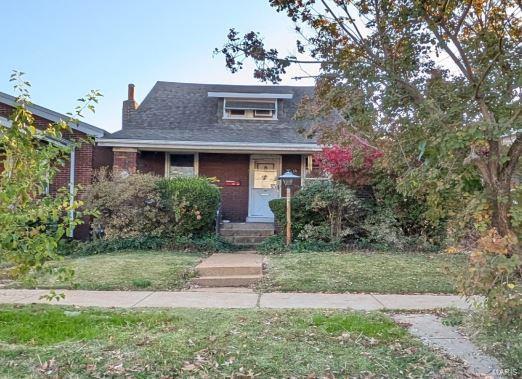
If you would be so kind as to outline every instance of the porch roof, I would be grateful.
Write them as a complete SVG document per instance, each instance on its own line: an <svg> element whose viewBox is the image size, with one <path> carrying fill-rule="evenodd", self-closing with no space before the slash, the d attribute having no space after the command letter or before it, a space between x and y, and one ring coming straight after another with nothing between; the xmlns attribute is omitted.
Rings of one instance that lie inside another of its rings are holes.
<svg viewBox="0 0 522 379"><path fill-rule="evenodd" d="M315 143L309 143L305 144L299 143L264 143L258 142L254 143L234 142L185 141L154 140L146 139L114 139L107 138L98 140L98 145L103 146L121 147L124 148L129 147L149 151L180 151L205 152L254 153L258 152L269 153L279 153L310 154L321 150L321 147Z"/></svg>

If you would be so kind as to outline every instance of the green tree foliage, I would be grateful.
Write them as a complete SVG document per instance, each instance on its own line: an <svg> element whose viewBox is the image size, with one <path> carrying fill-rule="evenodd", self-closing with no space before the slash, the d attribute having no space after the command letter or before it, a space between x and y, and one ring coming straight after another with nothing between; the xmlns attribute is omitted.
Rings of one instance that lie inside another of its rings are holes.
<svg viewBox="0 0 522 379"><path fill-rule="evenodd" d="M67 145L56 143L62 139L63 133L69 131L69 124L78 120L65 120L42 127L38 127L32 114L28 109L30 102L28 87L29 83L23 79L23 73L13 72L11 79L18 94L16 106L7 125L0 125L0 168L4 168L0 174L0 260L15 266L11 273L16 277L21 277L31 272L45 269L44 263L58 258L57 249L59 241L80 222L81 215L77 210L83 204L71 196L68 188L59 189L56 194L49 194L47 189L56 174L65 163L71 150L78 142L72 142ZM93 91L80 100L80 104L75 111L75 116L79 118L85 109L91 109L100 95L97 91Z"/></svg>
<svg viewBox="0 0 522 379"><path fill-rule="evenodd" d="M518 201L520 185L514 178L522 154L521 59L522 5L516 0L268 0L271 6L287 15L295 24L298 35L297 52L309 56L303 60L295 56L281 57L277 50L267 48L259 34L252 31L242 36L232 28L224 47L216 51L225 55L227 67L233 72L242 68L245 59L252 59L256 66L254 76L265 81L277 83L290 65L319 64L315 98L303 102L301 115L321 119L307 133L316 134L323 143L335 144L348 131L375 144L385 155L380 161L382 174L391 178L391 187L386 190L403 196L407 204L411 198L422 204L422 217L436 229L445 223L449 235L456 243L465 241L463 231L467 230L472 250L467 271L463 277L462 293L486 295L486 306L503 319L520 318L521 247L517 237L520 233L520 205Z"/></svg>
<svg viewBox="0 0 522 379"><path fill-rule="evenodd" d="M285 12L294 22L298 33L297 50L312 57L304 60L294 56L281 57L278 52L265 46L260 35L254 32L241 35L232 28L225 46L217 51L225 55L227 67L233 72L242 68L245 59L250 58L256 63L255 77L265 81L278 82L291 64L320 64L315 98L304 103L302 114L315 117L336 114L338 121L325 117L307 132L316 134L325 142L336 143L342 133L348 131L371 141L385 153L386 169L395 177L398 190L405 196L417 197L428 203L426 217L435 222L448 219L457 227L472 222L477 210L489 215L485 223L497 229L501 236L513 234L512 212L513 174L517 167L522 150L520 91L520 42L521 11L519 2L512 0L423 1L417 0L297 1L289 0L270 0L269 4L279 12Z"/></svg>

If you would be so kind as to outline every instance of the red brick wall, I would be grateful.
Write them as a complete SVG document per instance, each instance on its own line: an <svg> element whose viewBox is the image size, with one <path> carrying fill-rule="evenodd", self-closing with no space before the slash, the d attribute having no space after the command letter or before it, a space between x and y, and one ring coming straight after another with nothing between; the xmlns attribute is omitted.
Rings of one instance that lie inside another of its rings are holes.
<svg viewBox="0 0 522 379"><path fill-rule="evenodd" d="M137 167L138 171L145 173L152 173L161 176L165 176L165 153L163 152L141 151L138 156Z"/></svg>
<svg viewBox="0 0 522 379"><path fill-rule="evenodd" d="M93 168L93 153L95 148L93 144L87 141L90 138L85 134L76 130L63 133L63 138L69 140L85 140L75 151L76 156L75 169L75 184L80 186L79 197L92 180ZM59 171L54 178L50 186L51 193L56 193L57 190L63 187L68 188L70 176L70 163L68 158L63 166L59 167ZM85 224L78 227L75 231L75 237L82 239L88 238L89 232L89 225ZM12 107L4 103L0 103L0 116L9 118L13 111ZM45 128L52 122L36 115L34 115L36 127Z"/></svg>
<svg viewBox="0 0 522 379"><path fill-rule="evenodd" d="M107 147L95 146L93 152L93 169L96 170L100 169L102 167L107 167L111 168L113 164L113 153L111 147Z"/></svg>
<svg viewBox="0 0 522 379"><path fill-rule="evenodd" d="M199 153L199 176L215 177L219 180L218 184L222 187L221 192L223 214L223 218L235 222L244 222L248 214L249 180L249 174L250 156L246 154L221 154ZM239 181L242 185L235 187L224 187L225 180Z"/></svg>
<svg viewBox="0 0 522 379"><path fill-rule="evenodd" d="M75 149L75 184L81 186L80 193L84 191L87 186L91 184L93 172L93 163L92 165L94 146L90 143L83 143ZM68 159L64 166L62 166L53 181L50 187L52 193L54 193L60 188L68 186L70 177L70 163ZM73 133L67 133L64 137L69 140L73 139L75 140L85 138L85 134L74 130Z"/></svg>
<svg viewBox="0 0 522 379"><path fill-rule="evenodd" d="M130 174L135 173L137 169L137 158L138 154L137 151L123 151L113 150L113 171L124 171Z"/></svg>

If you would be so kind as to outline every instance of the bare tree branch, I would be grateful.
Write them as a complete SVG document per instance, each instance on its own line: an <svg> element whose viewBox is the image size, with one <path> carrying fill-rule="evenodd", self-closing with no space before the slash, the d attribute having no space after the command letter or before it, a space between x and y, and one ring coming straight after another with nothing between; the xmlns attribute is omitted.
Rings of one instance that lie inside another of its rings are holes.
<svg viewBox="0 0 522 379"><path fill-rule="evenodd" d="M472 0L468 0L467 5L460 17L458 21L454 31L454 35L458 35L464 21L467 16L472 5Z"/></svg>

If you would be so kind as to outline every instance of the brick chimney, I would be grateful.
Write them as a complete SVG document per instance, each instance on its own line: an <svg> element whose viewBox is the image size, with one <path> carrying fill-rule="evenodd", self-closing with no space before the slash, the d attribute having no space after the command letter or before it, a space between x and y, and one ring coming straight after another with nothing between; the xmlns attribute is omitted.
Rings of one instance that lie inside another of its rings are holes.
<svg viewBox="0 0 522 379"><path fill-rule="evenodd" d="M135 87L132 83L128 85L128 99L123 102L122 115L122 128L124 128L129 124L133 114L137 109L139 105L135 100Z"/></svg>

